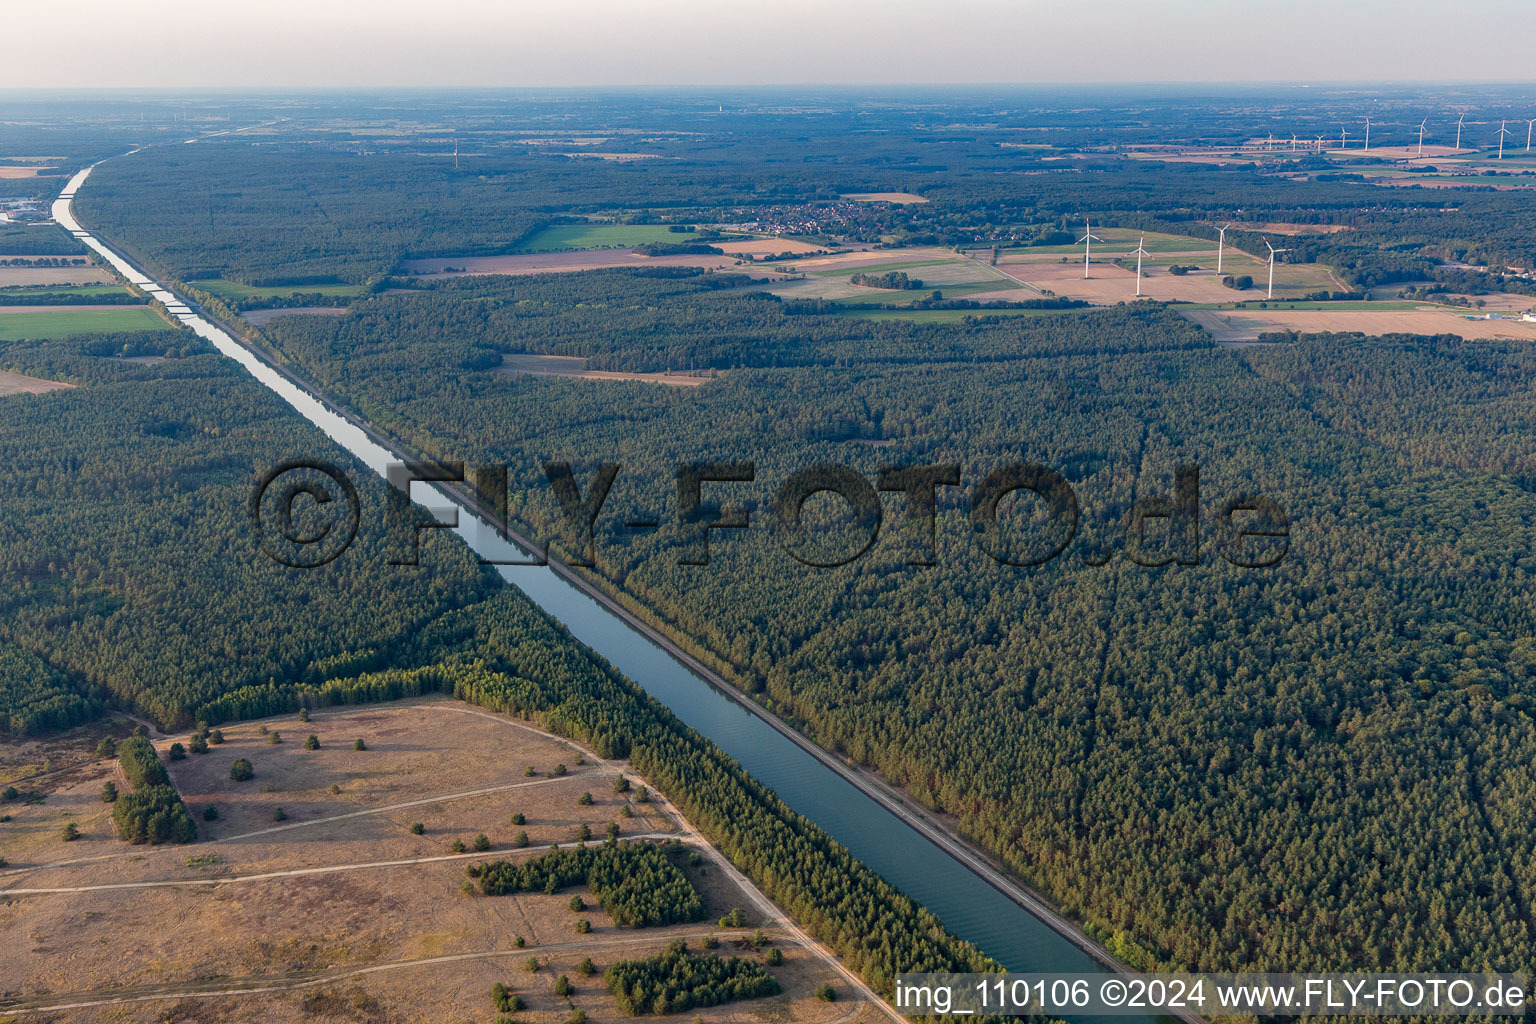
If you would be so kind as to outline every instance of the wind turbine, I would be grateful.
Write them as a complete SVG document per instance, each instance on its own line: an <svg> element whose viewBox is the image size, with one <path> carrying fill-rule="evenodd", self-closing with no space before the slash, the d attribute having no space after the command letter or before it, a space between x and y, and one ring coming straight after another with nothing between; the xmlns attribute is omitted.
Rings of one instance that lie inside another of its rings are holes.
<svg viewBox="0 0 1536 1024"><path fill-rule="evenodd" d="M1347 149L1347 137L1348 135L1347 128L1341 128L1341 149Z"/></svg>
<svg viewBox="0 0 1536 1024"><path fill-rule="evenodd" d="M1298 137L1294 132L1291 137L1291 150L1294 154L1297 150ZM1536 125L1536 122L1532 123Z"/></svg>
<svg viewBox="0 0 1536 1024"><path fill-rule="evenodd" d="M1464 122L1465 114L1464 112L1459 115L1457 123L1457 135L1456 148L1459 152L1461 148L1462 129Z"/></svg>
<svg viewBox="0 0 1536 1024"><path fill-rule="evenodd" d="M1418 129L1419 137L1417 157L1422 158L1423 142L1426 132L1427 118L1422 121Z"/></svg>
<svg viewBox="0 0 1536 1024"><path fill-rule="evenodd" d="M1536 119L1532 119L1528 121L1528 133L1526 151L1530 152L1532 148L1532 133L1533 129L1536 129Z"/></svg>
<svg viewBox="0 0 1536 1024"><path fill-rule="evenodd" d="M1287 248L1277 249L1270 244L1265 237L1264 241L1269 250L1269 274L1267 299L1273 299L1273 283L1275 260L1276 254L1291 251Z"/></svg>
<svg viewBox="0 0 1536 1024"><path fill-rule="evenodd" d="M459 142L457 138L455 138L454 161L455 170L459 170Z"/></svg>
<svg viewBox="0 0 1536 1024"><path fill-rule="evenodd" d="M1141 298L1142 294L1141 288L1142 276L1142 258L1153 254L1147 252L1144 248L1144 233L1142 233L1139 240L1137 249L1128 255L1137 255L1136 296Z"/></svg>
<svg viewBox="0 0 1536 1024"><path fill-rule="evenodd" d="M1365 124L1364 143L1364 153L1369 151L1371 121L1369 116L1366 116L1364 124Z"/></svg>
<svg viewBox="0 0 1536 1024"><path fill-rule="evenodd" d="M1499 133L1499 144L1498 159L1502 159L1504 147L1504 136L1515 134L1507 130L1507 122L1501 121L1501 127Z"/></svg>
<svg viewBox="0 0 1536 1024"><path fill-rule="evenodd" d="M1219 229L1218 252L1218 265L1215 272L1220 275L1222 271L1222 266L1224 247L1224 239L1225 231L1232 226L1232 222L1229 222Z"/></svg>
<svg viewBox="0 0 1536 1024"><path fill-rule="evenodd" d="M1091 233L1091 224L1085 217L1085 235L1077 241L1085 243L1084 268L1084 279L1089 279L1089 268L1091 249L1091 241L1097 240L1102 242L1104 240Z"/></svg>
<svg viewBox="0 0 1536 1024"><path fill-rule="evenodd" d="M1316 136L1316 151L1319 153L1324 152L1326 137L1322 135Z"/></svg>
<svg viewBox="0 0 1536 1024"><path fill-rule="evenodd" d="M1271 131L1267 136L1266 150L1272 150L1274 145L1274 138Z"/></svg>

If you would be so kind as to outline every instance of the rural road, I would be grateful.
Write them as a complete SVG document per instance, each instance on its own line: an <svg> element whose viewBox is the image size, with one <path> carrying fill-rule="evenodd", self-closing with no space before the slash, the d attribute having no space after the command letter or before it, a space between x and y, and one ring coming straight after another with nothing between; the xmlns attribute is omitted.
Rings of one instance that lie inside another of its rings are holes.
<svg viewBox="0 0 1536 1024"><path fill-rule="evenodd" d="M842 761L783 722L667 636L649 626L593 582L552 557L548 567L725 695L914 829L1009 900L1013 901L1113 973L1131 974L1104 946L1055 912L1043 899L1009 877L1005 872L933 817L914 809L889 786L848 768ZM185 301L138 269L79 224L72 212L72 197L89 175L89 167L72 177L53 207L55 219L73 230L74 235L132 280L136 280L190 327L199 321L234 340L245 354L366 436L369 441L403 462L413 461L402 445L323 395L319 389L287 367L274 362L262 350L243 341L239 333L204 312L192 315ZM496 514L468 487L449 483L436 485L489 524L497 521ZM509 530L509 538L528 551L540 550L531 540ZM1189 1024L1203 1024L1202 1017L1181 1012L1177 1017Z"/></svg>

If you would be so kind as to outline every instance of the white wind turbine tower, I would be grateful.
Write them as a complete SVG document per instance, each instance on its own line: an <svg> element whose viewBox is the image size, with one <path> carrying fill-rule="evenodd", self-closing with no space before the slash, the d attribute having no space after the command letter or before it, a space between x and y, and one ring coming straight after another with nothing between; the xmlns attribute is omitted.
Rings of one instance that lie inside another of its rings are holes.
<svg viewBox="0 0 1536 1024"><path fill-rule="evenodd" d="M1316 137L1316 150L1319 154L1324 151L1326 138L1325 136L1321 135Z"/></svg>
<svg viewBox="0 0 1536 1024"><path fill-rule="evenodd" d="M1423 142L1427 128L1427 118L1422 121L1418 129L1419 137L1417 156L1422 158Z"/></svg>
<svg viewBox="0 0 1536 1024"><path fill-rule="evenodd" d="M1364 138L1364 153L1369 151L1371 121L1369 116L1367 116L1364 123L1365 127Z"/></svg>
<svg viewBox="0 0 1536 1024"><path fill-rule="evenodd" d="M1232 226L1233 222L1229 222L1219 229L1218 252L1218 265L1215 272L1220 275L1222 271L1222 267L1224 247L1224 239L1225 231Z"/></svg>
<svg viewBox="0 0 1536 1024"><path fill-rule="evenodd" d="M1144 233L1142 233L1139 239L1137 249L1128 255L1137 255L1136 288L1136 296L1141 298L1142 294L1141 286L1142 278L1142 261L1143 257L1153 255L1144 249Z"/></svg>
<svg viewBox="0 0 1536 1024"><path fill-rule="evenodd" d="M1293 153L1297 151L1298 139L1297 135L1294 132L1291 137L1291 150Z"/></svg>
<svg viewBox="0 0 1536 1024"><path fill-rule="evenodd" d="M1270 244L1265 237L1264 241L1269 250L1269 273L1267 299L1273 299L1273 283L1275 260L1276 254L1291 251L1287 248L1277 249Z"/></svg>
<svg viewBox="0 0 1536 1024"><path fill-rule="evenodd" d="M1507 122L1501 121L1501 127L1499 133L1499 144L1498 159L1502 159L1504 148L1504 137L1507 135L1513 135L1514 133L1507 130Z"/></svg>
<svg viewBox="0 0 1536 1024"><path fill-rule="evenodd" d="M457 138L455 138L454 161L455 171L459 170L459 142Z"/></svg>
<svg viewBox="0 0 1536 1024"><path fill-rule="evenodd" d="M1526 152L1530 152L1532 148L1532 135L1533 129L1536 129L1536 119L1530 119L1528 122L1528 131Z"/></svg>
<svg viewBox="0 0 1536 1024"><path fill-rule="evenodd" d="M1347 128L1341 128L1341 149L1347 149L1347 139L1348 135Z"/></svg>
<svg viewBox="0 0 1536 1024"><path fill-rule="evenodd" d="M1085 218L1085 235L1077 241L1085 243L1084 267L1083 276L1086 281L1089 277L1089 268L1091 249L1091 242L1095 240L1102 241L1104 240L1092 234L1090 222Z"/></svg>
<svg viewBox="0 0 1536 1024"><path fill-rule="evenodd" d="M1459 115L1457 123L1457 131L1456 148L1458 152L1461 148L1461 141L1463 125L1464 123L1465 114L1464 112Z"/></svg>

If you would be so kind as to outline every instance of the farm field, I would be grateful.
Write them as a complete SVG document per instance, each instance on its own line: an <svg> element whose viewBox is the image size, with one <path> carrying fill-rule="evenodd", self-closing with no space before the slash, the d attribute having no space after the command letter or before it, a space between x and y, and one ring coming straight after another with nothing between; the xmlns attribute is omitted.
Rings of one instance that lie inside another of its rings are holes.
<svg viewBox="0 0 1536 1024"><path fill-rule="evenodd" d="M649 242L685 242L694 240L697 236L695 232L672 232L667 225L615 224L593 224L550 225L536 232L518 247L518 251L525 253L555 251L565 249L586 249L623 246L627 247Z"/></svg>
<svg viewBox="0 0 1536 1024"><path fill-rule="evenodd" d="M0 370L0 397L21 394L42 394L58 390L68 389L75 386L67 383L47 380L7 371Z"/></svg>
<svg viewBox="0 0 1536 1024"><path fill-rule="evenodd" d="M1468 340L1513 340L1536 341L1536 325L1513 321L1466 320L1463 315L1431 307L1404 309L1304 309L1178 310L1182 315L1206 329L1219 344L1256 342L1262 333L1289 330L1306 333L1356 332L1368 335L1406 334L1455 335Z"/></svg>
<svg viewBox="0 0 1536 1024"><path fill-rule="evenodd" d="M516 255L409 260L402 263L399 269L408 276L433 277L452 277L482 275L520 276L549 273L570 273L618 267L654 266L687 266L743 273L758 277L779 277L772 269L733 257L708 254L685 254L649 257L636 254L625 248L537 253Z"/></svg>
<svg viewBox="0 0 1536 1024"><path fill-rule="evenodd" d="M790 278L770 285L767 290L786 299L820 299L849 304L909 304L930 297L935 289L952 298L1003 299L1038 297L1038 292L1026 291L1003 271L943 249L897 250L863 250L799 260L784 266L801 272ZM853 284L851 279L858 274L881 274L898 271L923 284L913 289L885 289Z"/></svg>
<svg viewBox="0 0 1536 1024"><path fill-rule="evenodd" d="M57 307L0 307L0 341L9 341L63 337L74 334L102 332L117 332L164 329L166 322L148 306L63 308Z"/></svg>
<svg viewBox="0 0 1536 1024"><path fill-rule="evenodd" d="M0 288L20 286L46 286L103 283L112 281L112 276L103 268L86 265L67 267L31 266L0 266Z"/></svg>
<svg viewBox="0 0 1536 1024"><path fill-rule="evenodd" d="M105 295L122 295L133 294L125 286L113 284L88 284L74 285L62 284L58 285L25 286L0 289L0 301L24 304L24 300L42 297L67 296L78 296L85 297Z"/></svg>
<svg viewBox="0 0 1536 1024"><path fill-rule="evenodd" d="M910 204L924 204L929 201L920 195L904 192L872 192L868 193L845 193L840 197L849 200L864 202L884 202L901 205Z"/></svg>
<svg viewBox="0 0 1536 1024"><path fill-rule="evenodd" d="M245 311L240 314L243 319L255 326L261 326L276 318L284 316L342 316L348 312L348 308L343 306L301 306L299 307L279 307Z"/></svg>
<svg viewBox="0 0 1536 1024"><path fill-rule="evenodd" d="M340 283L332 283L274 286L253 286L221 278L217 279L202 279L188 282L199 288L224 299L235 300L276 298L296 294L317 294L347 298L357 296L363 292L363 285Z"/></svg>
<svg viewBox="0 0 1536 1024"><path fill-rule="evenodd" d="M127 789L115 760L96 760L21 787L45 801L16 800L0 851L11 862L0 878L7 905L0 936L14 952L0 1009L67 1007L71 1020L160 1021L183 1013L202 1020L222 1018L234 1006L240 1019L305 1022L339 1007L365 1008L377 1018L466 1022L493 1019L490 988L501 981L528 1003L519 1020L556 1024L579 1007L594 1023L621 1019L600 973L616 959L653 955L679 937L698 953L712 934L723 953L762 962L771 947L781 950L780 995L700 1011L705 1021L771 1019L817 1023L875 1015L843 984L844 1001L829 1005L810 995L818 984L841 981L817 949L800 945L778 920L659 798L639 800L640 777L521 722L442 697L317 712L305 723L292 716L222 727L225 742L166 765L199 825L199 841L183 846L133 847L116 840L100 787L108 779ZM674 859L705 902L708 917L700 923L636 929L616 927L585 887L492 897L462 892L466 866L490 860L536 858L552 844L573 845L584 825L600 838L612 822L635 843L677 838L686 846ZM228 767L242 756L255 766L252 781L231 782ZM456 853L450 844L486 833L491 849ZM64 822L75 822L83 838L65 845L58 836ZM771 944L754 951L744 941L759 926ZM738 928L713 923L735 907L744 913ZM552 992L561 974L574 985L569 997ZM629 793L614 791L620 773L633 780ZM595 976L578 972L584 957L594 961ZM519 831L528 834L524 853L513 845ZM202 820L209 805L219 808L217 821ZM319 750L304 749L308 734L318 737ZM163 753L177 736L155 740ZM588 905L573 910L573 892Z"/></svg>

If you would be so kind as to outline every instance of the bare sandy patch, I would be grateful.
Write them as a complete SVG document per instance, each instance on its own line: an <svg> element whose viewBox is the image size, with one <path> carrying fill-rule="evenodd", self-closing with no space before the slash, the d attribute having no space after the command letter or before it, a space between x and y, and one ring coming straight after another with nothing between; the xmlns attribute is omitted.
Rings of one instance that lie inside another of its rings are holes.
<svg viewBox="0 0 1536 1024"><path fill-rule="evenodd" d="M19 179L35 177L42 171L55 169L26 165L0 165L0 179Z"/></svg>
<svg viewBox="0 0 1536 1024"><path fill-rule="evenodd" d="M505 354L501 366L491 372L505 376L525 375L538 376L556 376L589 380L634 381L679 387L696 387L708 382L719 374L715 370L704 370L688 373L652 373L588 370L585 358L544 355Z"/></svg>
<svg viewBox="0 0 1536 1024"><path fill-rule="evenodd" d="M42 394L54 391L73 388L76 386L67 383L42 379L0 370L0 396L23 394Z"/></svg>
<svg viewBox="0 0 1536 1024"><path fill-rule="evenodd" d="M241 317L253 325L260 326L278 317L289 316L344 316L348 311L348 307L340 306L307 306L303 307L279 307L241 312Z"/></svg>
<svg viewBox="0 0 1536 1024"><path fill-rule="evenodd" d="M1240 229L1281 235L1334 234L1352 230L1349 226L1332 224L1306 224L1287 222L1264 222L1262 223L1241 223L1234 225Z"/></svg>
<svg viewBox="0 0 1536 1024"><path fill-rule="evenodd" d="M1253 343L1264 333L1292 330L1304 333L1353 332L1369 335L1402 333L1426 335L1450 334L1469 340L1513 340L1536 341L1536 325L1512 321L1468 320L1457 314L1435 309L1403 310L1245 310L1182 310L1182 315L1206 329L1216 341L1226 344Z"/></svg>
<svg viewBox="0 0 1536 1024"><path fill-rule="evenodd" d="M924 204L930 202L925 198L916 194L901 192L874 192L872 193L854 193L842 194L841 198L863 202L884 202L901 205L906 204Z"/></svg>
<svg viewBox="0 0 1536 1024"><path fill-rule="evenodd" d="M55 267L0 266L0 287L102 283L112 282L112 276L104 269L92 266ZM0 257L7 259L40 257Z"/></svg>

